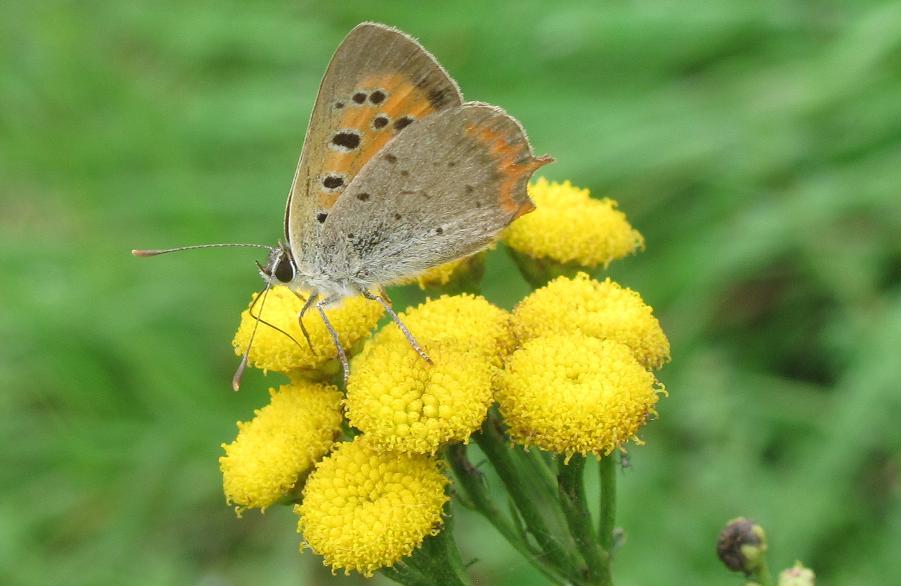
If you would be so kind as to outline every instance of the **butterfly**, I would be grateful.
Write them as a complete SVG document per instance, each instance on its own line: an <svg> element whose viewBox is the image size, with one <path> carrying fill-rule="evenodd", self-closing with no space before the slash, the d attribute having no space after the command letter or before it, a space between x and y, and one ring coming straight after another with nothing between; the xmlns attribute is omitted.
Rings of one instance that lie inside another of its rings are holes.
<svg viewBox="0 0 901 586"><path fill-rule="evenodd" d="M470 255L488 246L511 221L535 208L526 191L532 172L553 160L547 156L536 157L520 123L495 105L464 101L458 85L430 53L409 35L386 25L368 22L356 26L339 45L327 68L314 105L300 159L289 191L284 220L284 240L271 248L266 265L257 264L266 285L260 306L273 283L286 285L305 301L298 317L302 332L310 343L302 318L314 308L325 324L335 344L346 382L349 371L347 356L324 309L348 296L362 295L381 304L423 360L431 360L394 311L383 287L415 276L434 266ZM214 244L165 249L131 251L138 256L150 256L187 249L223 246L265 246L236 244ZM236 391L250 352L252 336L232 382Z"/></svg>

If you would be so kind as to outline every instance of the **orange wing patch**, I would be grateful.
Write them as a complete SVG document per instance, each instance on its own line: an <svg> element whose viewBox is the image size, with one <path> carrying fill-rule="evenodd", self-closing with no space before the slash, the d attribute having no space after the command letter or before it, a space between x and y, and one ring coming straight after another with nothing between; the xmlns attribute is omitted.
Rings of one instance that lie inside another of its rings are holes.
<svg viewBox="0 0 901 586"><path fill-rule="evenodd" d="M385 145L409 124L434 112L443 105L447 97L440 91L429 92L413 83L402 74L392 74L365 78L350 96L340 96L333 106L343 111L334 134L328 137L328 149L322 167L323 171L319 181L318 203L321 208L329 209L334 205L343 190L366 163L383 149Z"/></svg>
<svg viewBox="0 0 901 586"><path fill-rule="evenodd" d="M514 219L535 209L534 203L526 196L525 201L515 201L514 196L517 189L524 189L523 180L527 180L535 170L554 161L551 157L544 156L536 158L532 156L527 141L510 142L505 132L488 127L469 124L464 128L464 132L483 145L494 162L500 179L498 190L499 204L504 211L513 215Z"/></svg>

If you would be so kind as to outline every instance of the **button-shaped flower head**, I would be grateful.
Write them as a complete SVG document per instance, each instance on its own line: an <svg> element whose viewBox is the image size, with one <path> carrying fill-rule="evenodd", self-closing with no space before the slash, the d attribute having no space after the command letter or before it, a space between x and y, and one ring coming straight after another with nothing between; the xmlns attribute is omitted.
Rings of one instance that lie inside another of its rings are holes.
<svg viewBox="0 0 901 586"><path fill-rule="evenodd" d="M653 313L653 309L645 303L637 292L622 287L609 279L599 282L580 272L575 278L559 277L526 297L514 310L513 329L516 338L522 342L552 334L576 332L596 338L614 340L628 346L643 366L656 369L669 361L670 349L669 342Z"/></svg>
<svg viewBox="0 0 901 586"><path fill-rule="evenodd" d="M253 314L289 334L293 339L265 324L260 322L249 357L249 364L257 368L282 372L290 372L295 370L310 371L324 367L328 363L337 368L336 349L323 321L315 309L308 311L304 318L304 324L309 334L314 351L307 345L299 326L298 315L304 302L284 286L276 286L270 290L261 314L262 299L253 307ZM349 350L354 344L368 336L383 312L381 304L358 296L345 299L340 304L326 310L327 316L337 332L345 350ZM236 354L241 355L245 351L256 321L251 315L249 308L241 314L241 322L233 341Z"/></svg>
<svg viewBox="0 0 901 586"><path fill-rule="evenodd" d="M437 299L431 299L400 314L401 320L416 337L419 342L427 346L436 343L471 351L483 356L498 366L513 347L513 340L510 328L510 313L492 304L483 297L470 294L451 295L443 295ZM387 341L406 341L401 331L392 324L381 329L366 347Z"/></svg>
<svg viewBox="0 0 901 586"><path fill-rule="evenodd" d="M511 356L502 375L496 396L510 435L514 442L564 454L587 454L606 455L635 437L645 421L655 413L654 408L661 388L653 375L636 360L628 347L614 340L601 340L579 334L540 336L529 341Z"/></svg>
<svg viewBox="0 0 901 586"><path fill-rule="evenodd" d="M547 259L563 264L591 268L603 266L643 248L644 242L640 233L633 229L622 212L618 210L616 202L610 199L591 199L589 190L575 187L568 181L562 183L550 182L544 178L540 178L529 186L529 194L537 207L534 211L521 217L511 224L505 235L505 241L517 253L536 259Z"/></svg>
<svg viewBox="0 0 901 586"><path fill-rule="evenodd" d="M341 429L342 417L340 405L343 396L336 388L300 379L295 382L270 391L270 403L257 411L250 422L238 423L239 433L234 442L222 445L226 453L220 459L226 501L241 508L266 508L276 502L292 489L300 477L311 469L314 463L328 451Z"/></svg>
<svg viewBox="0 0 901 586"><path fill-rule="evenodd" d="M371 447L363 435L350 442L339 444L330 455L321 461L308 479L303 492L303 502L294 509L301 516L297 530L303 534L302 548L308 547L324 557L324 563L336 570L355 571L369 577L378 569L392 566L420 546L426 536L439 533L442 523L442 510L448 498L445 493L446 478L441 474L436 460L428 456L378 452Z"/></svg>
<svg viewBox="0 0 901 586"><path fill-rule="evenodd" d="M346 404L348 420L378 448L418 453L433 453L443 444L455 441L465 441L481 426L492 400L491 367L487 357L459 346L446 343L430 343L426 346L433 364L428 364L412 349L405 339L391 338L372 343L354 360L348 385Z"/></svg>

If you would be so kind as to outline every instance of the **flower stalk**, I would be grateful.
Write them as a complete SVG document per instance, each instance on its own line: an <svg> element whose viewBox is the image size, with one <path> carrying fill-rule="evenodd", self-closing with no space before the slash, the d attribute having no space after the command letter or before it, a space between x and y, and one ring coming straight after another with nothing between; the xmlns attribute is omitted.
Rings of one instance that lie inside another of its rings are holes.
<svg viewBox="0 0 901 586"><path fill-rule="evenodd" d="M538 504L546 499L536 498L529 479L515 461L511 454L511 450L507 447L505 437L498 428L496 419L490 414L480 433L476 435L476 441L499 475L516 508L521 515L527 531L535 540L544 554L555 567L563 571L571 578L581 575L582 569L573 555L565 549L550 531Z"/></svg>
<svg viewBox="0 0 901 586"><path fill-rule="evenodd" d="M424 576L430 585L439 584L450 586L470 586L472 582L465 570L453 533L453 517L449 510L445 512L444 526L438 534L426 538L418 549L404 561L410 566L416 569L419 575Z"/></svg>
<svg viewBox="0 0 901 586"><path fill-rule="evenodd" d="M599 464L600 484L600 513L598 534L600 539L600 544L608 559L608 564L611 557L614 545L614 537L617 493L616 486L616 464L613 453L600 458Z"/></svg>
<svg viewBox="0 0 901 586"><path fill-rule="evenodd" d="M492 500L488 492L484 477L468 459L465 446L460 443L448 447L445 456L450 464L458 483L457 485L462 491L474 510L483 515L507 541L534 567L555 584L564 584L565 580L558 569L549 564L536 548L530 544L521 523L520 514L512 503L510 513L513 521L508 520Z"/></svg>
<svg viewBox="0 0 901 586"><path fill-rule="evenodd" d="M587 566L589 584L611 584L607 553L600 548L587 503L583 476L585 465L585 458L579 454L572 457L568 463L561 464L558 476L559 495L570 531Z"/></svg>

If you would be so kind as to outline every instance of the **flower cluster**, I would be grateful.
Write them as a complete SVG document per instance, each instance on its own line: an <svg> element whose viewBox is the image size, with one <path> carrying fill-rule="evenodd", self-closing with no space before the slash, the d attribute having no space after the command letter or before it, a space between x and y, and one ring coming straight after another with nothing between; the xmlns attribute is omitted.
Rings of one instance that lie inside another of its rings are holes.
<svg viewBox="0 0 901 586"><path fill-rule="evenodd" d="M319 554L333 570L354 571L367 575L409 560L428 538L441 532L448 498L442 455L473 437L483 437L487 417L500 418L507 441L571 457L576 454L602 457L638 438L639 430L652 415L663 388L652 371L669 360L669 343L651 309L636 292L608 280L595 280L584 272L555 278L519 301L511 313L474 294L440 295L398 315L430 358L425 361L393 322L371 333L382 314L381 305L361 298L350 298L327 313L352 361L345 391L323 383L337 373L331 338L317 315L304 319L312 347L304 341L297 316L305 300L284 287L274 287L267 298L244 312L233 343L237 353L245 351L258 318L260 323L249 357L250 366L289 374L293 382L271 393L271 400L250 422L239 424L238 438L226 448L221 461L226 499L241 508L265 508L277 502L295 501L304 545ZM643 241L611 200L592 200L587 191L541 179L529 189L539 209L513 222L505 238L522 268L549 260L588 270L641 249ZM433 269L419 280L420 286L440 287L481 275L482 254Z"/></svg>

